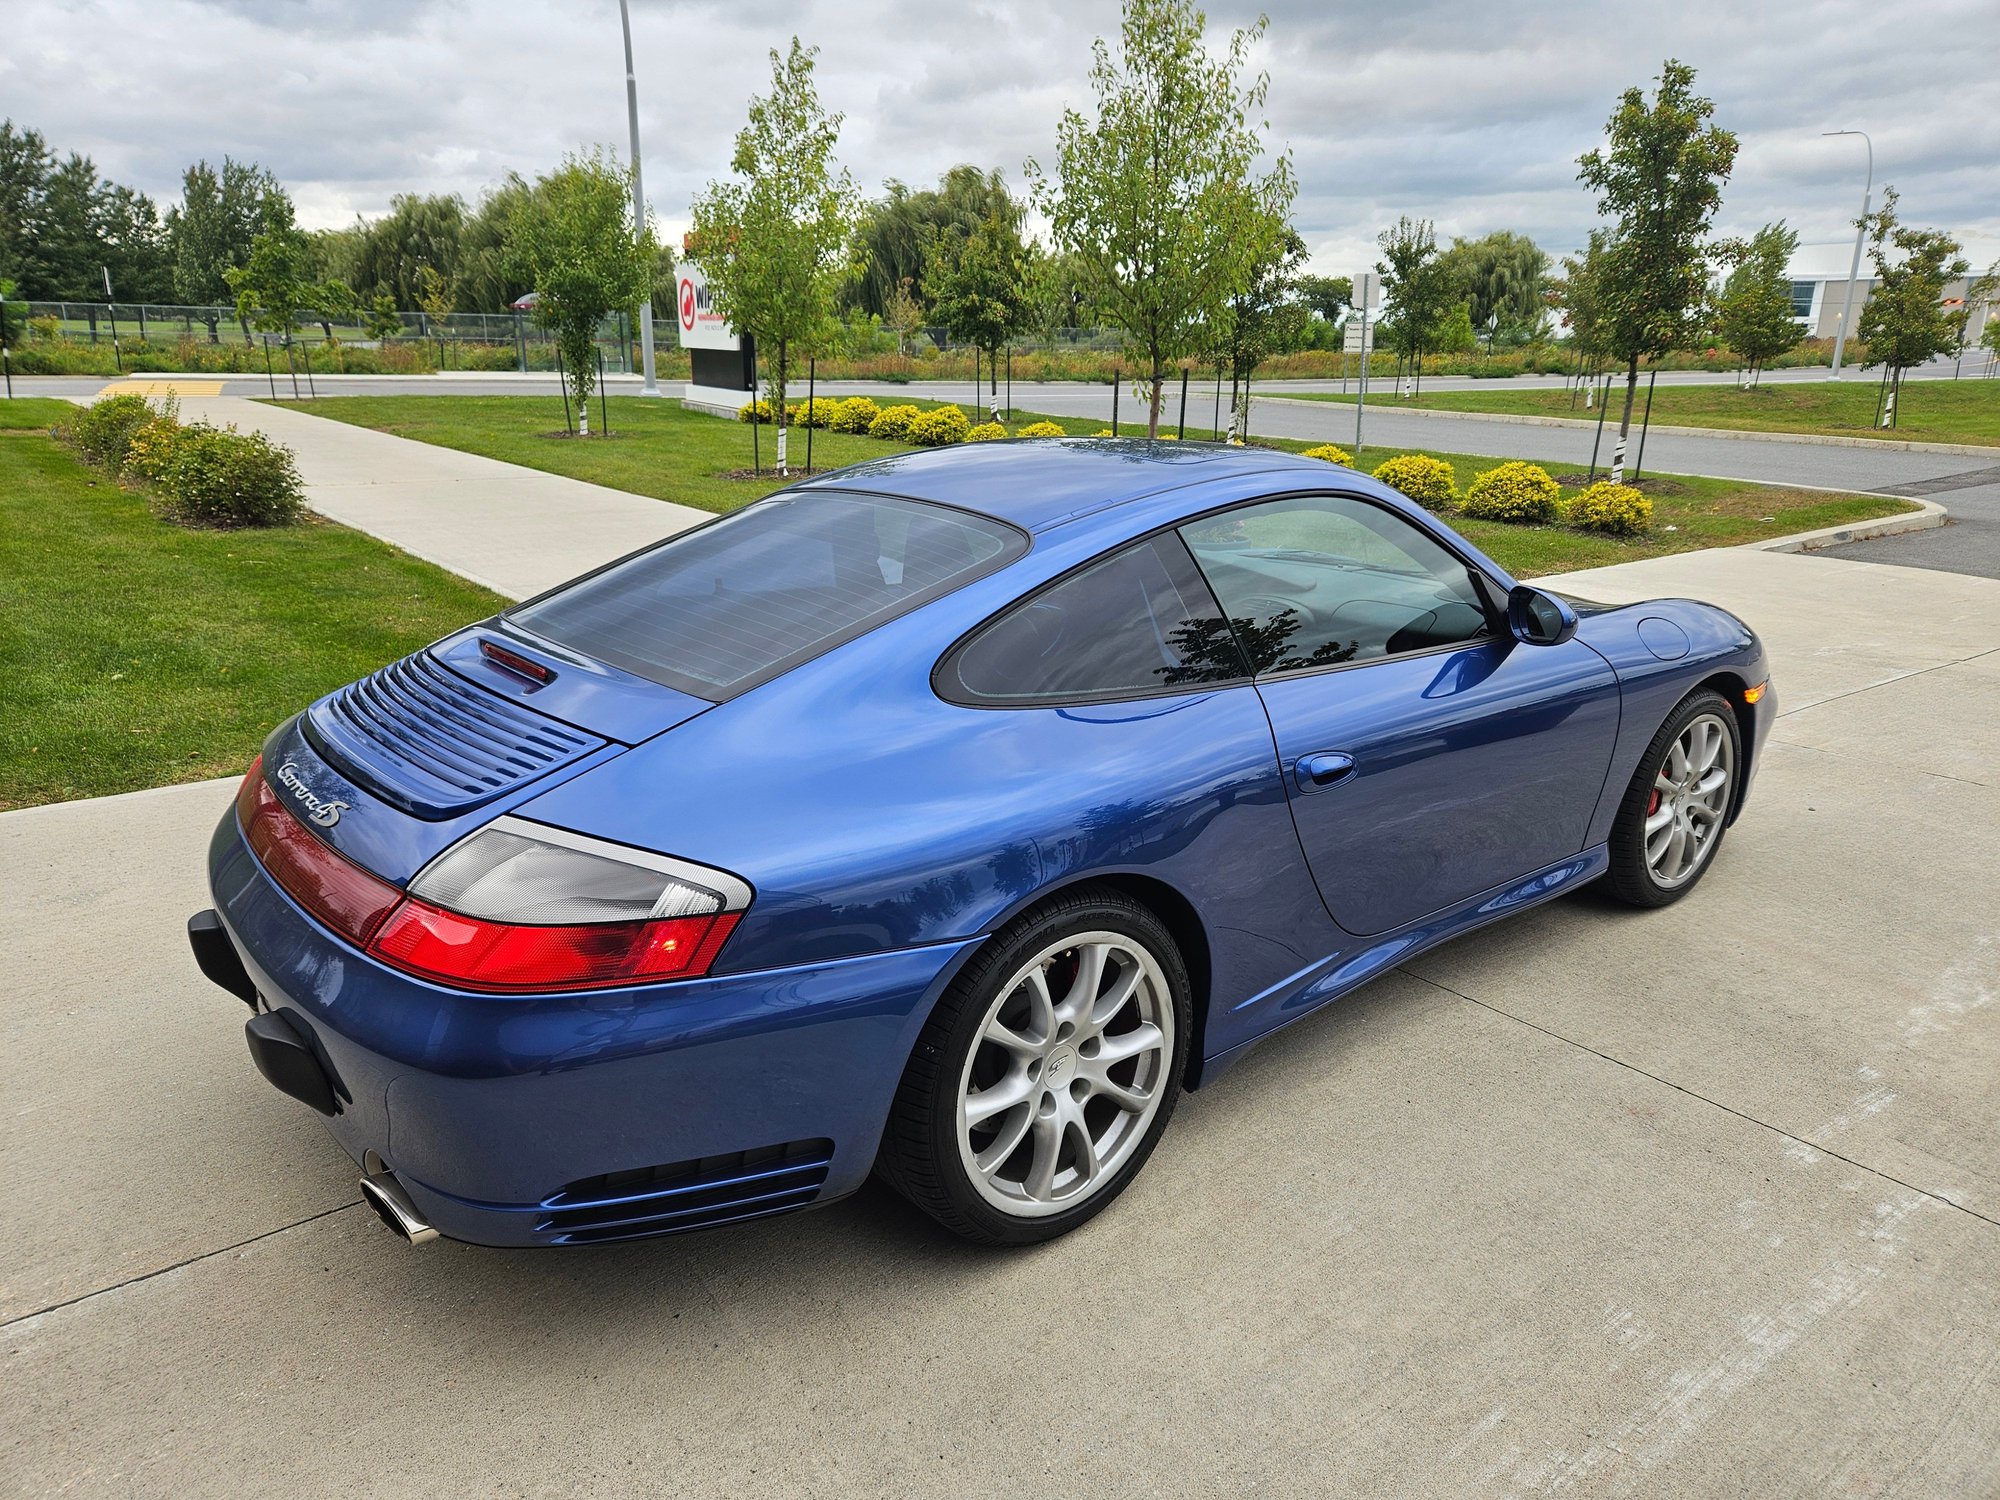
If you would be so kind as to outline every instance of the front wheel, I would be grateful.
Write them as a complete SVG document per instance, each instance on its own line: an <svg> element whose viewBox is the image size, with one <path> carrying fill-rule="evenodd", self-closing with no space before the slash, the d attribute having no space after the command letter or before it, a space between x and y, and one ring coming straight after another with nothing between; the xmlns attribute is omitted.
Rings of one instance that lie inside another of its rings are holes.
<svg viewBox="0 0 2000 1500"><path fill-rule="evenodd" d="M1024 1244L1047 1240L1076 1228L1107 1206L1137 1174L1167 1124L1177 1098L1190 1027L1189 987L1181 957L1165 928L1151 912L1113 891L1085 889L1036 908L1002 930L956 979L927 1023L899 1088L878 1164L881 1174L913 1203L959 1235L986 1244Z"/></svg>
<svg viewBox="0 0 2000 1500"><path fill-rule="evenodd" d="M1609 885L1620 900L1642 907L1662 907L1685 896L1706 872L1721 843L1740 774L1741 744L1737 721L1728 700L1706 688L1685 698L1661 727L1642 758L1615 818L1609 842Z"/></svg>

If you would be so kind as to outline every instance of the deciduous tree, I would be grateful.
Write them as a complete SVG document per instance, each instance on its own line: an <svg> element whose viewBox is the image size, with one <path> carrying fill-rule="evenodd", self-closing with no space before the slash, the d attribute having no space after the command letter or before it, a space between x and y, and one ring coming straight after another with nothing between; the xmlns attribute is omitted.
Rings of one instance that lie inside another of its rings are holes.
<svg viewBox="0 0 2000 1500"><path fill-rule="evenodd" d="M1712 124L1713 102L1694 93L1695 70L1671 58L1664 63L1652 101L1639 86L1626 90L1607 125L1607 143L1579 159L1579 180L1596 193L1598 210L1610 218L1596 288L1603 343L1627 368L1625 400L1612 465L1612 483L1621 482L1640 362L1682 347L1700 326L1708 288L1708 229L1733 166L1738 142L1732 133Z"/></svg>
<svg viewBox="0 0 2000 1500"><path fill-rule="evenodd" d="M1759 380L1766 361L1794 347L1804 335L1802 326L1793 315L1788 268L1799 238L1781 221L1763 227L1750 240L1725 242L1719 254L1731 268L1716 309L1716 335L1749 366L1753 383Z"/></svg>
<svg viewBox="0 0 2000 1500"><path fill-rule="evenodd" d="M1421 392L1421 356L1426 349L1437 350L1444 325L1459 297L1452 269L1438 253L1433 225L1429 220L1414 220L1406 215L1377 238L1384 256L1376 265L1383 279L1383 294L1391 310L1380 326L1379 338L1414 368L1416 392Z"/></svg>
<svg viewBox="0 0 2000 1500"><path fill-rule="evenodd" d="M1101 37L1093 45L1094 120L1068 109L1059 122L1056 161L1050 174L1030 160L1028 170L1035 202L1048 215L1056 244L1078 255L1100 314L1123 331L1142 363L1150 435L1157 436L1165 380L1170 365L1203 352L1231 296L1241 289L1287 218L1297 182L1288 153L1261 172L1268 74L1245 79L1251 50L1264 33L1267 19L1233 33L1222 56L1211 54L1204 40L1205 16L1188 0L1125 0L1117 55Z"/></svg>
<svg viewBox="0 0 2000 1500"><path fill-rule="evenodd" d="M1550 261L1548 255L1527 236L1499 230L1476 239L1456 238L1441 257L1465 299L1470 325L1493 341L1512 344L1533 337L1545 312L1544 296Z"/></svg>
<svg viewBox="0 0 2000 1500"><path fill-rule="evenodd" d="M226 156L219 171L201 160L184 173L182 203L167 214L167 238L172 251L174 291L182 302L210 306L235 300L226 272L248 262L255 239L261 234L294 227L294 212L290 199L273 175L253 163L240 163ZM218 337L216 315L205 316L212 342Z"/></svg>
<svg viewBox="0 0 2000 1500"><path fill-rule="evenodd" d="M1861 221L1869 236L1868 247L1876 282L1858 320L1857 334L1867 347L1867 367L1884 366L1887 384L1880 423L1893 427L1904 371L1957 348L1958 333L1951 312L1943 304L1947 283L1970 272L1959 242L1944 232L1901 224L1896 215L1898 196L1893 187L1885 187L1880 207Z"/></svg>
<svg viewBox="0 0 2000 1500"><path fill-rule="evenodd" d="M580 413L579 433L588 437L588 399L596 384L595 333L603 320L619 312L635 314L640 301L649 295L656 250L651 223L633 224L630 173L611 152L599 149L566 157L560 168L538 180L532 193L506 218L507 251L511 267L537 292L536 321L551 330L564 362L564 377Z"/></svg>
<svg viewBox="0 0 2000 1500"><path fill-rule="evenodd" d="M931 316L955 338L971 343L988 354L990 377L996 390L998 349L1028 326L1028 255L1012 219L997 208L961 238L941 231L930 234L924 283Z"/></svg>
<svg viewBox="0 0 2000 1500"><path fill-rule="evenodd" d="M689 250L705 272L716 310L738 330L764 343L771 373L768 393L778 421L778 469L786 472L785 402L790 358L813 351L830 333L836 291L854 268L848 241L858 199L850 177L833 163L842 116L824 111L813 78L817 49L805 48L795 36L787 55L771 51L772 91L751 101L747 126L738 134L731 166L737 180L710 183L694 204Z"/></svg>
<svg viewBox="0 0 2000 1500"><path fill-rule="evenodd" d="M1267 249L1251 269L1250 278L1228 298L1209 362L1228 368L1231 379L1231 416L1234 441L1247 439L1250 402L1249 384L1254 371L1267 357L1302 347L1312 312L1299 288L1308 254L1306 243L1293 227L1285 225L1267 239Z"/></svg>

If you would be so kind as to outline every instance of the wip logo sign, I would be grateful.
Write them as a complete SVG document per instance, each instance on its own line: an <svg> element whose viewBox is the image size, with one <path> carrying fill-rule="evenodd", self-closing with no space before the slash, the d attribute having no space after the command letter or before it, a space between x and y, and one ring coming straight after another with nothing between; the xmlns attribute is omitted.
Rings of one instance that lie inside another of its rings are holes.
<svg viewBox="0 0 2000 1500"><path fill-rule="evenodd" d="M697 301L695 289L691 280L685 277L680 280L678 301L680 321L683 329L691 332L695 325Z"/></svg>

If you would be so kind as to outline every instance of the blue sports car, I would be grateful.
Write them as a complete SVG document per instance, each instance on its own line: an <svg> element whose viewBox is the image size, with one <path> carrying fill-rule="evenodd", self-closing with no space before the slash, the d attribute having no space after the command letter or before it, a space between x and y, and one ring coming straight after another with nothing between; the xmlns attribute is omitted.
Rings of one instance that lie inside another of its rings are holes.
<svg viewBox="0 0 2000 1500"><path fill-rule="evenodd" d="M1212 1080L1254 1043L1427 947L1595 880L1642 907L1674 902L1701 880L1742 804L1775 708L1759 639L1730 613L1683 599L1612 608L1521 585L1437 519L1366 476L1278 451L1047 438L908 453L818 476L507 610L325 697L274 731L211 842L213 908L189 923L202 971L250 1005L249 1049L267 1080L324 1114L380 1216L401 1235L507 1246L596 1244L744 1220L839 1199L876 1173L952 1231L985 1243L1025 1244L1068 1232L1107 1206L1145 1164L1184 1089Z"/></svg>

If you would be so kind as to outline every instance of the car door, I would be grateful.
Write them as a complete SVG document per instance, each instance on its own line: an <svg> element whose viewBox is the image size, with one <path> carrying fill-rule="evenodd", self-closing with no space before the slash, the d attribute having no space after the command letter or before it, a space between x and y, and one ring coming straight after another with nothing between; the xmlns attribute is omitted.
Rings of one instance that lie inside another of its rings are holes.
<svg viewBox="0 0 2000 1500"><path fill-rule="evenodd" d="M1577 640L1549 646L1518 643L1495 616L1495 590L1438 537L1387 506L1353 496L1321 494L1272 498L1214 514L1183 526L1181 534L1222 604L1252 664L1285 773L1298 833L1327 909L1343 928L1359 936L1389 931L1578 852L1608 768L1618 721L1617 679L1601 656Z"/></svg>

